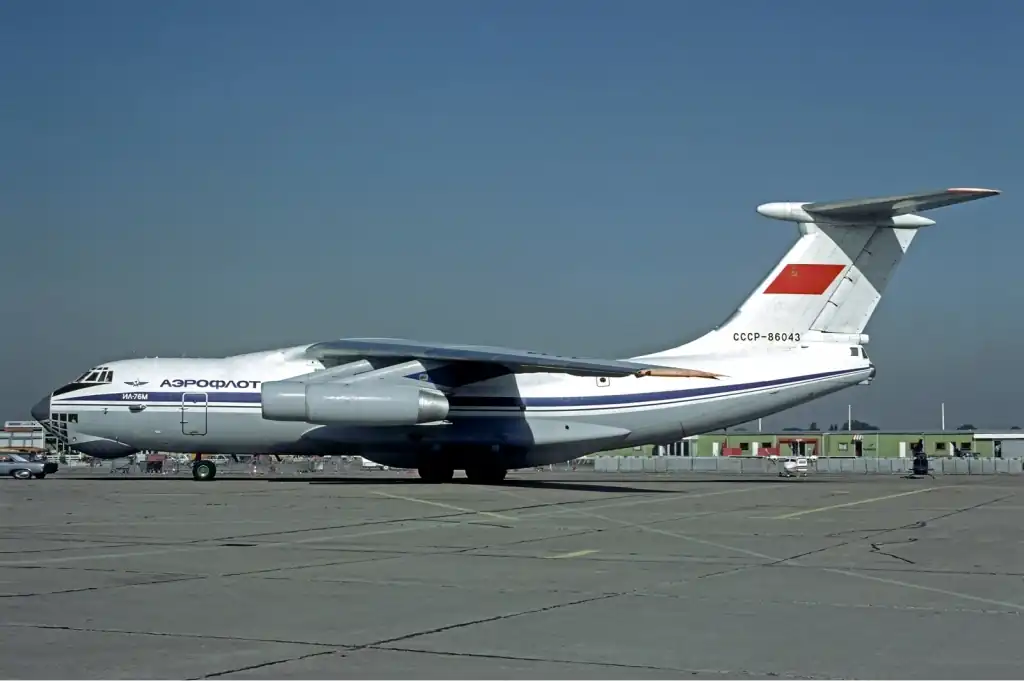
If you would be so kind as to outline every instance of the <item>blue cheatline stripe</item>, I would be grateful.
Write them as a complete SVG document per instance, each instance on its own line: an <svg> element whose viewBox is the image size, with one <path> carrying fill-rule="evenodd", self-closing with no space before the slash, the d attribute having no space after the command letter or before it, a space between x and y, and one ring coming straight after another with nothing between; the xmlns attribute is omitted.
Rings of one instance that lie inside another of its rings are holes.
<svg viewBox="0 0 1024 681"><path fill-rule="evenodd" d="M831 371L829 372L740 384L711 386L679 390L632 394L526 398L520 399L512 397L456 397L451 399L452 406L497 407L517 406L559 408L588 407L626 407L639 404L664 402L735 393L780 386L788 384L841 376L864 371L864 369Z"/></svg>
<svg viewBox="0 0 1024 681"><path fill-rule="evenodd" d="M458 396L451 397L451 407L458 409L478 408L523 407L571 408L578 407L626 407L639 404L663 402L737 393L865 372L868 368L858 368L731 385L717 385L668 391L628 394L616 394L581 396L520 398L516 397ZM60 400L54 400L52 404L84 403L119 404L124 403L171 404L180 405L187 394L190 400L186 403L202 404L202 393L180 391L162 392L132 392L69 396ZM205 393L207 403L213 405L245 404L258 406L261 402L260 392L226 391L210 391Z"/></svg>
<svg viewBox="0 0 1024 681"><path fill-rule="evenodd" d="M107 393L92 395L85 395L69 397L62 400L53 400L54 405L64 402L89 402L120 403L168 403L181 404L185 395L191 396L188 403L197 404L202 404L204 394L208 403L214 404L229 403L250 403L259 404L261 400L261 392L223 391L209 391L205 393L193 391L149 392L142 391L118 393Z"/></svg>

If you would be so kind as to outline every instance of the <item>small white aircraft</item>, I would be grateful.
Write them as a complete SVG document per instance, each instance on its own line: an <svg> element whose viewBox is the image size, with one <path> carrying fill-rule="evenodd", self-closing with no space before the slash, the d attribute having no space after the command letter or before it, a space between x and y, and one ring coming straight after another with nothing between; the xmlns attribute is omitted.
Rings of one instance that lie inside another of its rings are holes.
<svg viewBox="0 0 1024 681"><path fill-rule="evenodd" d="M425 481L446 482L462 469L471 482L498 483L513 469L559 463L604 450L670 442L763 417L873 379L876 371L863 348L869 338L863 333L892 274L920 229L936 223L918 212L1000 194L997 190L960 188L891 197L814 203L767 203L756 208L761 215L798 224L799 239L739 308L719 327L684 345L623 361L560 356L504 348L428 343L390 339L342 339L222 358L154 358L121 360L93 368L38 402L31 415L74 449L91 456L116 459L140 450L224 454L352 454L395 468L415 468ZM195 480L214 479L217 465L199 455L192 468Z"/></svg>

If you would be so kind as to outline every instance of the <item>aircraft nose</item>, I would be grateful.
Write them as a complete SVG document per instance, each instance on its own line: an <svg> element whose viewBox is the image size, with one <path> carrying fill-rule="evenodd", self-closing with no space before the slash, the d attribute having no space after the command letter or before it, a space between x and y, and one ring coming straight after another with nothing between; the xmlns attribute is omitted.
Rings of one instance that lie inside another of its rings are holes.
<svg viewBox="0 0 1024 681"><path fill-rule="evenodd" d="M50 396L48 395L31 408L31 414L32 418L41 423L46 422L50 417Z"/></svg>

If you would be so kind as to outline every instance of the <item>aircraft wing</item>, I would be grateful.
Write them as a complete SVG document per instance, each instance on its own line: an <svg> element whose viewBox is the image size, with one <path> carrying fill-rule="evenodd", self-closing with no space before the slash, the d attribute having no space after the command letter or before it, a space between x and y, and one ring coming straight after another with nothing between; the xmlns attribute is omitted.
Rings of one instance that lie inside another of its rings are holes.
<svg viewBox="0 0 1024 681"><path fill-rule="evenodd" d="M307 355L320 359L355 361L360 359L385 358L404 360L428 360L442 362L483 364L500 366L513 373L561 373L584 376L605 376L609 377L642 376L717 378L718 374L695 370L645 364L619 360L610 360L570 357L514 349L484 346L424 343L400 339L342 339L314 344L307 349Z"/></svg>
<svg viewBox="0 0 1024 681"><path fill-rule="evenodd" d="M855 221L890 217L919 212L998 195L998 190L978 188L953 188L896 196L835 201L817 202L802 205L804 210L811 214Z"/></svg>

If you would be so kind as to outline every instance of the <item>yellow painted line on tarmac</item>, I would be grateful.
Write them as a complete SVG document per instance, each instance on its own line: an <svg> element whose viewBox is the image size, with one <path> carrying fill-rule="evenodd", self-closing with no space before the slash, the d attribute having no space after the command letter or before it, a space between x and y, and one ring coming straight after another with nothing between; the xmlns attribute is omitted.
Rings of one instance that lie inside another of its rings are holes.
<svg viewBox="0 0 1024 681"><path fill-rule="evenodd" d="M471 514L477 514L508 521L516 521L515 517L487 511L473 509L409 496L399 495L381 491L374 491L373 493L378 495L409 502L423 504Z"/></svg>
<svg viewBox="0 0 1024 681"><path fill-rule="evenodd" d="M580 557L598 552L598 550L592 549L583 550L562 554L547 556L550 559L567 559Z"/></svg>
<svg viewBox="0 0 1024 681"><path fill-rule="evenodd" d="M893 579L852 571L833 568L823 568L823 571L891 585L919 591L931 592L972 601L1020 611L1024 610L1024 605L1012 602L986 598L970 594Z"/></svg>
<svg viewBox="0 0 1024 681"><path fill-rule="evenodd" d="M854 501L798 511L782 515L771 517L775 520L779 520L790 519L803 516L810 514L871 503L932 491L945 488L943 487L928 487L904 492Z"/></svg>
<svg viewBox="0 0 1024 681"><path fill-rule="evenodd" d="M615 509L676 501L680 502L709 497L751 492L784 487L782 484L738 488L700 493L677 493L668 492L649 495L645 493L638 493L625 500L613 501L585 507L591 510ZM534 513L521 514L520 519L546 518L558 515L574 514L578 512L576 507L572 506L561 508L544 510ZM523 494L509 489L495 487L495 491L499 491L532 503L541 503L541 499ZM599 496L582 502L600 501ZM704 515L721 512L716 511ZM633 498L637 496L642 498Z"/></svg>

